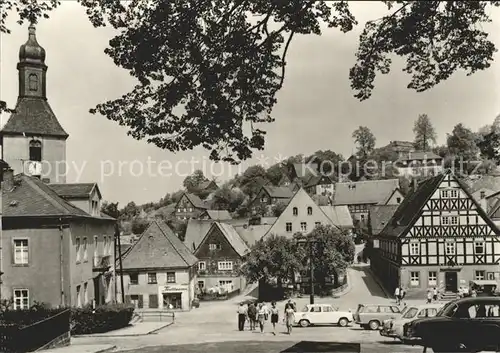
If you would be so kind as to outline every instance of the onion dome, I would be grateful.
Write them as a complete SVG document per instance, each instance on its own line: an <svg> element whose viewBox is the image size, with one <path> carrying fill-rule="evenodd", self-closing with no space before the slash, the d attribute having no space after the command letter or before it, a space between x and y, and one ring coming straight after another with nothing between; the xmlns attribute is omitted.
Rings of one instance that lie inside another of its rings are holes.
<svg viewBox="0 0 500 353"><path fill-rule="evenodd" d="M29 25L29 37L26 43L21 46L19 52L19 58L20 62L33 63L44 64L45 59L46 55L45 49L39 45L36 39L36 33L35 35L36 30L34 24Z"/></svg>

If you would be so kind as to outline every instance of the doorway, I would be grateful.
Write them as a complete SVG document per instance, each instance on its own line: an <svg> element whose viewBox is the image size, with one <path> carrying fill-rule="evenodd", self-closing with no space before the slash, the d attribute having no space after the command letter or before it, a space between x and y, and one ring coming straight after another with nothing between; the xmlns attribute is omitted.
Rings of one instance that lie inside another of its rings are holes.
<svg viewBox="0 0 500 353"><path fill-rule="evenodd" d="M182 309L182 293L176 292L178 293L164 293L163 296L163 307L169 309Z"/></svg>
<svg viewBox="0 0 500 353"><path fill-rule="evenodd" d="M457 279L458 275L457 272L452 271L454 272L449 271L451 272L445 272L445 291L450 292L457 292L458 289L457 284Z"/></svg>

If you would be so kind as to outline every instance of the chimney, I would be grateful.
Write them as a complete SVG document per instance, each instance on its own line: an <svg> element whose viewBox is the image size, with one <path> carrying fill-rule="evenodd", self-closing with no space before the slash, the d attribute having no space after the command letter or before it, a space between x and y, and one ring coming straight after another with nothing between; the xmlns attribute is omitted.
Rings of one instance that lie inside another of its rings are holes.
<svg viewBox="0 0 500 353"><path fill-rule="evenodd" d="M481 191L480 194L480 198L483 199L485 198L485 191Z"/></svg>
<svg viewBox="0 0 500 353"><path fill-rule="evenodd" d="M11 191L14 187L14 172L11 168L7 169L3 172L3 189L7 191Z"/></svg>

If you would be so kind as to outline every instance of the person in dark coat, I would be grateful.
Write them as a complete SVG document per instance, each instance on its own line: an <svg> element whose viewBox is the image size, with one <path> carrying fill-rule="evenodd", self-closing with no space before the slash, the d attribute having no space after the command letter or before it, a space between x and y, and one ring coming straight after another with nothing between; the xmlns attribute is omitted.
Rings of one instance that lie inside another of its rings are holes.
<svg viewBox="0 0 500 353"><path fill-rule="evenodd" d="M252 330L252 331L256 329L257 321L257 309L254 302L251 302L249 306L247 311L248 319L250 326L250 330Z"/></svg>
<svg viewBox="0 0 500 353"><path fill-rule="evenodd" d="M239 306L237 311L238 315L238 327L239 331L243 331L247 315L247 309L242 301Z"/></svg>

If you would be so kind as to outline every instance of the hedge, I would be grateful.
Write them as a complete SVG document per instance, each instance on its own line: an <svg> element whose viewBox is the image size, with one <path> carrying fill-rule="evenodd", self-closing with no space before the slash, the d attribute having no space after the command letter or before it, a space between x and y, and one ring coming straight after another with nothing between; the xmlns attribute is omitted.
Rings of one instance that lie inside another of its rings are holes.
<svg viewBox="0 0 500 353"><path fill-rule="evenodd" d="M94 309L90 306L82 308L72 308L71 319L71 334L76 335L98 333L102 333L122 328L128 326L132 318L134 310L134 307L124 304L109 304L107 305L100 306Z"/></svg>
<svg viewBox="0 0 500 353"><path fill-rule="evenodd" d="M67 308L51 308L43 304L35 303L30 309L20 310L14 310L10 308L3 308L0 312L0 326L15 326L19 328L22 328L33 324L60 313Z"/></svg>

